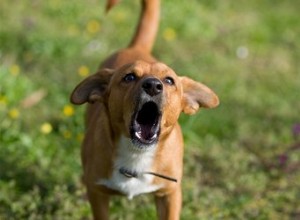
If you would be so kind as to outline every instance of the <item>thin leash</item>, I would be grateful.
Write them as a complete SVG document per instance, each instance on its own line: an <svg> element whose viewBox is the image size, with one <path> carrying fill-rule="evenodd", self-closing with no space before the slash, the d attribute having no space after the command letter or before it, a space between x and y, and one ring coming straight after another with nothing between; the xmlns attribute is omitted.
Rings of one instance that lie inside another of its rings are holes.
<svg viewBox="0 0 300 220"><path fill-rule="evenodd" d="M139 174L136 172L132 171L130 171L122 167L122 168L119 169L119 171L120 173L128 178L138 178ZM153 175L160 178L174 182L177 182L177 179L164 175L152 172L141 172L140 174L145 175L143 174Z"/></svg>

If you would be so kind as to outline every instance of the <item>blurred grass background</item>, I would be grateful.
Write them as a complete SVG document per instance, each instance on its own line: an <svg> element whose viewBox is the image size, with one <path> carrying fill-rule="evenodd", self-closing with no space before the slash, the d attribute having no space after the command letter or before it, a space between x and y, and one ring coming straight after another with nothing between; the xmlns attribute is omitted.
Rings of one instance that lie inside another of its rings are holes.
<svg viewBox="0 0 300 220"><path fill-rule="evenodd" d="M194 117L182 116L180 120L183 128L186 143L183 188L183 204L182 219L300 219L300 92L300 19L299 14L300 2L292 0L266 0L240 1L192 0L188 2L177 0L163 0L161 24L154 51L155 56L170 66L180 75L187 75L205 83L215 90L222 104L215 110L203 110ZM124 0L106 16L104 12L104 1L97 0L75 1L10 0L0 1L0 219L89 219L91 214L80 179L81 172L80 157L80 143L83 137L83 119L84 107L73 107L68 100L70 92L79 81L96 70L100 62L111 53L127 45L134 29L139 13L139 1ZM155 219L155 210L151 196L143 195L131 201L119 197L113 200L111 208L111 219Z"/></svg>

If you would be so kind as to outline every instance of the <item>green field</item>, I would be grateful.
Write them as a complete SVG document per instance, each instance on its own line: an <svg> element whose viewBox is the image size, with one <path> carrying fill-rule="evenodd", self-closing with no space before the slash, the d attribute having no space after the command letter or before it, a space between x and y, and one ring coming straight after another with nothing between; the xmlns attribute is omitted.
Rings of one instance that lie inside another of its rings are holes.
<svg viewBox="0 0 300 220"><path fill-rule="evenodd" d="M185 139L185 156L183 186L183 220L214 219L300 219L300 18L299 14L300 2L295 0L264 0L240 1L192 0L187 2L179 0L162 0L162 14L160 28L153 54L174 69L180 75L187 75L208 85L219 95L221 103L217 109L203 110L193 117L183 115L180 119ZM83 124L84 106L72 106L69 102L69 95L76 84L86 76L93 73L103 59L116 50L127 45L133 32L139 13L139 1L124 0L106 16L104 12L104 0L82 0L72 1L48 0L0 1L0 219L64 219L90 219L91 213L85 195L85 190L81 183L80 146L84 131ZM115 197L111 206L111 220L156 219L155 208L152 196L142 195L130 201L122 197Z"/></svg>

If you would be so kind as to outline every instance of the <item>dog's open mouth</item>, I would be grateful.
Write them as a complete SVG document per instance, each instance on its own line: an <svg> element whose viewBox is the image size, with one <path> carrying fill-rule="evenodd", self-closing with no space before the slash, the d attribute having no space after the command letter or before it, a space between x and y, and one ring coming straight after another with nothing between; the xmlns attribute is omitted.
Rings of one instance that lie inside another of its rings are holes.
<svg viewBox="0 0 300 220"><path fill-rule="evenodd" d="M154 144L158 140L160 129L160 124L161 114L158 107L156 103L152 101L144 103L141 107L133 117L131 130L131 134L133 141L138 143L140 145L147 145Z"/></svg>

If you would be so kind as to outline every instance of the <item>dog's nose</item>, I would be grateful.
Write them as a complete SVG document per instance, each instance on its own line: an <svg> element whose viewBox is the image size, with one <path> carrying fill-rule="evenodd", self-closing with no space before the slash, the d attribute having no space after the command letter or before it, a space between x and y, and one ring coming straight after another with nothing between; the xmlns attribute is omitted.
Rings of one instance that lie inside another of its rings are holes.
<svg viewBox="0 0 300 220"><path fill-rule="evenodd" d="M155 78L148 78L147 80L146 78L142 85L143 88L145 92L151 96L154 96L160 94L163 90L163 85L160 80L159 80Z"/></svg>

